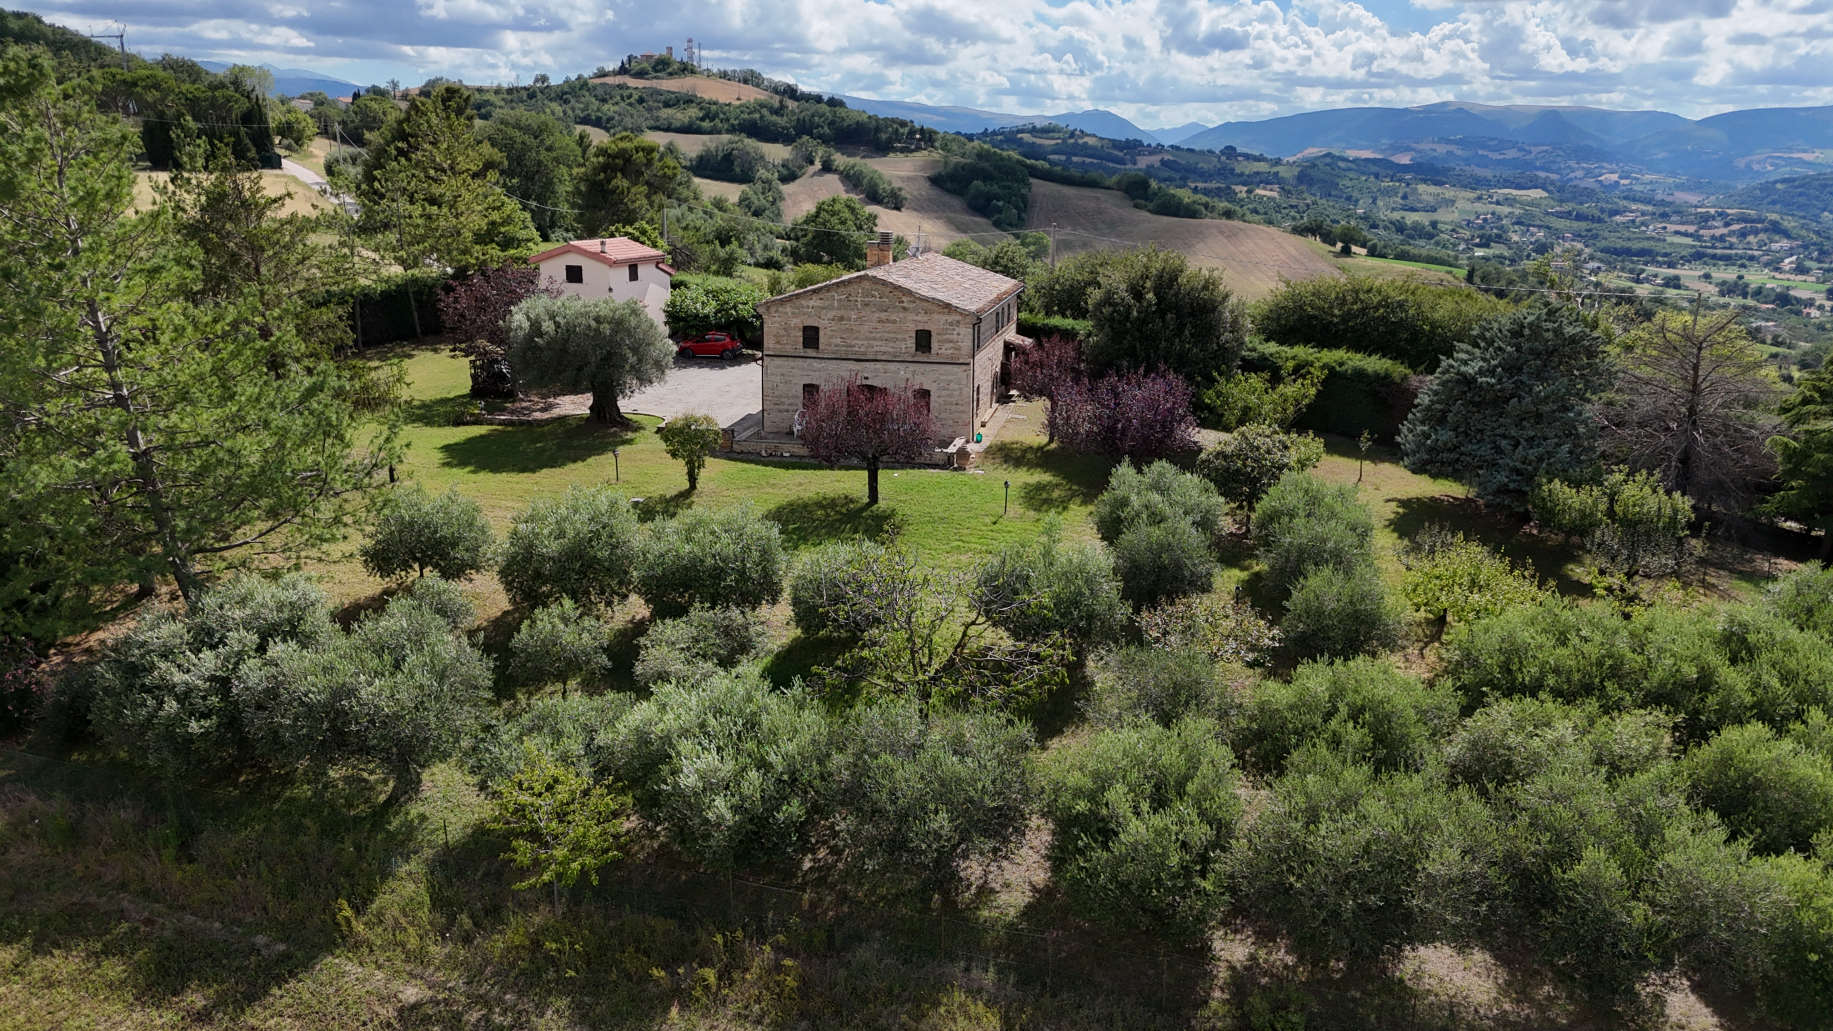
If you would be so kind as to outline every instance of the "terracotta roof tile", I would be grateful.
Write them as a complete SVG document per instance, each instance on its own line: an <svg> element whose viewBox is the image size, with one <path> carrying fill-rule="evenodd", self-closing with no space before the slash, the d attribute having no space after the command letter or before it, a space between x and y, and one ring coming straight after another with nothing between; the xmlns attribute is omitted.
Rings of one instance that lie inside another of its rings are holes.
<svg viewBox="0 0 1833 1031"><path fill-rule="evenodd" d="M529 259L531 263L538 263L561 254L570 252L611 265L622 265L666 261L667 257L663 252L624 237L614 237L570 241L533 256Z"/></svg>
<svg viewBox="0 0 1833 1031"><path fill-rule="evenodd" d="M821 290L838 283L863 277L875 278L899 287L916 295L971 313L987 311L1017 291L1023 285L1018 281L935 252L929 252L916 257L867 269L769 299L768 303L805 293Z"/></svg>

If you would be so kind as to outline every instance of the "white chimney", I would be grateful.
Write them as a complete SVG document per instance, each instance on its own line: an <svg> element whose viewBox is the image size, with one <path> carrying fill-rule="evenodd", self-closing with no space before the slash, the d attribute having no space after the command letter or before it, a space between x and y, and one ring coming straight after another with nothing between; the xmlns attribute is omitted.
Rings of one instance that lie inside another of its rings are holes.
<svg viewBox="0 0 1833 1031"><path fill-rule="evenodd" d="M600 252L605 253L607 249L606 242L603 238L599 240L600 248Z"/></svg>

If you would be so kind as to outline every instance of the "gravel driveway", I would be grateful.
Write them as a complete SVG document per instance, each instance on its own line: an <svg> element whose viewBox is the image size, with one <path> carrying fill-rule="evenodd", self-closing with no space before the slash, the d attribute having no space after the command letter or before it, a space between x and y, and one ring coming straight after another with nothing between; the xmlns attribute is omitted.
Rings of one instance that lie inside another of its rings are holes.
<svg viewBox="0 0 1833 1031"><path fill-rule="evenodd" d="M663 382L642 390L621 402L623 412L645 414L669 418L696 412L712 415L723 427L761 409L761 362L747 352L747 357L731 363L711 358L678 359Z"/></svg>

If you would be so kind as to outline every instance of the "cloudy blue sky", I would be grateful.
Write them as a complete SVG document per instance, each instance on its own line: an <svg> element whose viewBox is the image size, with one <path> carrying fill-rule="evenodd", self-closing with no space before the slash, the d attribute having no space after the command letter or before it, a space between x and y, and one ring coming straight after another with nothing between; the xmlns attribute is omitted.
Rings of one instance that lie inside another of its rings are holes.
<svg viewBox="0 0 1833 1031"><path fill-rule="evenodd" d="M615 62L624 54L697 39L709 66L752 67L816 90L1034 114L1104 106L1146 125L1262 117L1324 107L1459 100L1663 109L1694 117L1740 107L1833 103L1833 0L1298 0L1204 3L1187 0L377 0L38 0L25 6L54 21L94 32L124 24L132 49L317 70L362 83L396 78L412 84L436 74L477 82L525 82L541 71L558 78Z"/></svg>

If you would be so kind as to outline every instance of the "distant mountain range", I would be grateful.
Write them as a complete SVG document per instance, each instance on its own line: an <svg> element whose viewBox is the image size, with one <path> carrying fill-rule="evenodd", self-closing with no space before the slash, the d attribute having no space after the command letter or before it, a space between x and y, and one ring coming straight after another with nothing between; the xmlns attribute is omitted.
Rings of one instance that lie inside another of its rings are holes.
<svg viewBox="0 0 1833 1031"><path fill-rule="evenodd" d="M900 117L949 131L970 133L1049 121L1111 139L1132 139L1198 149L1235 149L1287 158L1325 150L1401 160L1564 171L1576 166L1625 166L1661 175L1729 181L1743 181L1833 169L1833 107L1756 109L1730 112L1696 120L1661 111L1619 111L1585 107L1499 106L1452 101L1409 108L1365 107L1326 110L1255 121L1232 121L1209 127L1197 122L1156 130L1145 129L1110 111L1098 109L1047 115L1024 115L847 97L847 103L872 113Z"/></svg>
<svg viewBox="0 0 1833 1031"><path fill-rule="evenodd" d="M308 92L321 91L332 97L350 96L360 85L305 69L279 69L263 65L274 77L273 95L297 96ZM230 62L205 60L196 62L210 71L220 73L231 66Z"/></svg>

